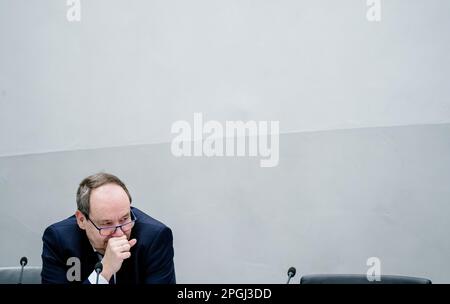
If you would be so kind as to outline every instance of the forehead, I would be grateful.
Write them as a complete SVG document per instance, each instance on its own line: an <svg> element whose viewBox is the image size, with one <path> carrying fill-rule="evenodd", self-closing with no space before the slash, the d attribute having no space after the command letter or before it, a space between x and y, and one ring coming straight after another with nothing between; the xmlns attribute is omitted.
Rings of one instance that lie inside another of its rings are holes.
<svg viewBox="0 0 450 304"><path fill-rule="evenodd" d="M129 212L130 208L130 202L128 196L124 190L119 185L113 184L106 184L104 185L92 190L90 197L90 215L95 218L99 220L111 220L122 217Z"/></svg>

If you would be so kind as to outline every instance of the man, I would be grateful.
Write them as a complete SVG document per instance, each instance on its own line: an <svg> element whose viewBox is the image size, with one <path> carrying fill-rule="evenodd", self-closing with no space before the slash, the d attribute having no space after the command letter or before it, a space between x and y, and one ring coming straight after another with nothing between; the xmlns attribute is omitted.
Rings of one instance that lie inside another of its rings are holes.
<svg viewBox="0 0 450 304"><path fill-rule="evenodd" d="M105 173L98 173L84 179L79 186L76 199L78 209L74 215L62 221L49 226L45 231L43 237L43 249L42 256L43 266L41 275L43 283L95 283L108 284L175 283L174 256L172 231L167 226L147 215L138 209L130 206L132 199L125 185L120 179L113 175ZM95 265L100 261L103 266L99 276L95 270Z"/></svg>

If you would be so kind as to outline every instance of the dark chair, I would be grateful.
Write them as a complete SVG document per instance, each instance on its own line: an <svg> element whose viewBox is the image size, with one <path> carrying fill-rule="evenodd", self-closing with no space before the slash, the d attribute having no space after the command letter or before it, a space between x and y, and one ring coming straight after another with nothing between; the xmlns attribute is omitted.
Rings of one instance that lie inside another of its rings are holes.
<svg viewBox="0 0 450 304"><path fill-rule="evenodd" d="M0 267L0 284L18 284L20 279L21 267ZM23 271L22 284L41 284L41 271L42 267L26 266Z"/></svg>
<svg viewBox="0 0 450 304"><path fill-rule="evenodd" d="M344 274L315 274L313 275L308 275L302 276L300 280L300 284L432 284L431 280L423 278L411 277L406 276L388 275L380 275L380 281L369 281L366 275Z"/></svg>

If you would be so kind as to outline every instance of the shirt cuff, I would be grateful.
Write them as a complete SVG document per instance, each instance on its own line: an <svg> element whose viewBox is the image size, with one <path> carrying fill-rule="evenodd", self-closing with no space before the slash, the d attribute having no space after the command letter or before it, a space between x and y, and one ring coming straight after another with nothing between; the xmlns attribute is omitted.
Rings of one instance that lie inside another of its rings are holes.
<svg viewBox="0 0 450 304"><path fill-rule="evenodd" d="M88 279L91 284L96 284L97 276L97 274L95 270L89 275ZM109 284L109 283L100 273L98 279L98 284Z"/></svg>

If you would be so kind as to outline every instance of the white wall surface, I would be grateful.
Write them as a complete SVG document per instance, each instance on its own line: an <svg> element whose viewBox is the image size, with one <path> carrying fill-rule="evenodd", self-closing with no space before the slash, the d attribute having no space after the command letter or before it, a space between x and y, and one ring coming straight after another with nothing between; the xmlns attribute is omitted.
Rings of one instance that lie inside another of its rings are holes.
<svg viewBox="0 0 450 304"><path fill-rule="evenodd" d="M89 174L102 170L116 174L128 184L138 206L174 229L177 278L180 283L283 283L289 266L296 266L299 274L318 273L365 273L367 257L380 257L383 273L423 276L438 282L450 282L449 262L450 166L450 1L382 1L382 22L368 23L366 1L173 0L155 1L81 0L81 22L67 22L65 0L0 0L0 215L0 237L5 245L0 252L0 266L17 265L20 257L27 254L32 265L40 265L41 236L46 226L74 213L76 185ZM280 120L280 162L276 168L261 168L256 158L176 158L170 153L171 124L178 119L193 121L193 112L202 112L206 120Z"/></svg>

